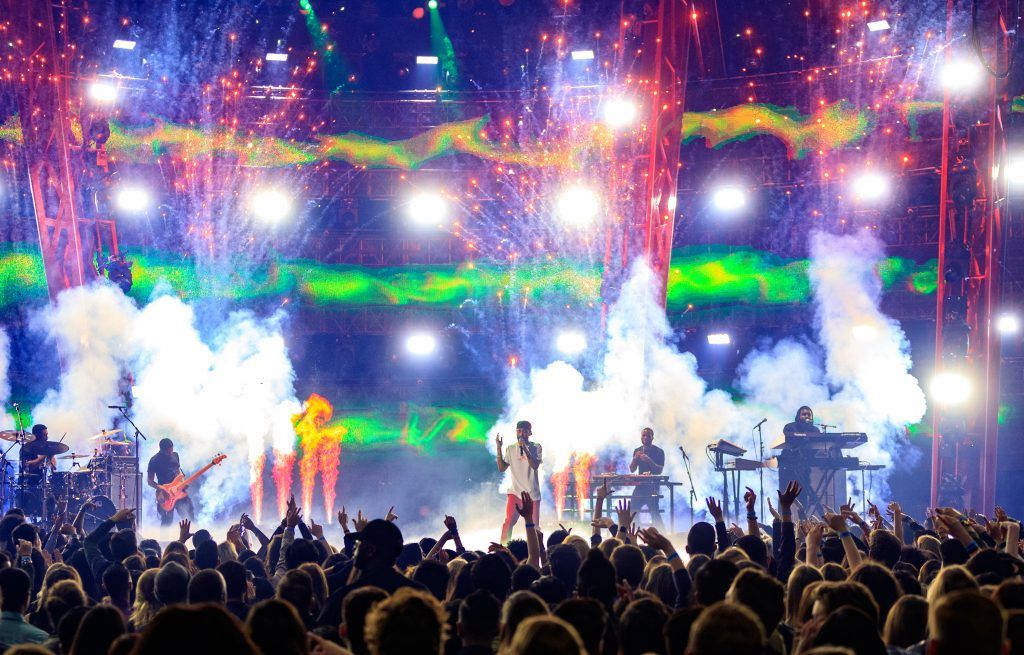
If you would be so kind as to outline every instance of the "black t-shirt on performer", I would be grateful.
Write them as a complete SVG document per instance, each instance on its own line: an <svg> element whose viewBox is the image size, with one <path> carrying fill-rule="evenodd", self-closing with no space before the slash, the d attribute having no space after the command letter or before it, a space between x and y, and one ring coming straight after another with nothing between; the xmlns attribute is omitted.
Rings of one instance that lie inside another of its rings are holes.
<svg viewBox="0 0 1024 655"><path fill-rule="evenodd" d="M179 453L173 452L167 454L159 452L152 456L148 464L148 473L155 473L156 479L158 484L166 484L172 482L178 474L180 469Z"/></svg>

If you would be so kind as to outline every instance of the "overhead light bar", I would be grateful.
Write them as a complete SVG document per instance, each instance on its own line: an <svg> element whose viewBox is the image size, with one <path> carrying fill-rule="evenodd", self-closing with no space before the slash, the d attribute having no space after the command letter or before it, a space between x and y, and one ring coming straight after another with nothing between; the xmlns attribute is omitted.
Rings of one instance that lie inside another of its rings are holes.
<svg viewBox="0 0 1024 655"><path fill-rule="evenodd" d="M135 41L118 39L113 42L113 48L117 49L130 50L134 50L136 43Z"/></svg>
<svg viewBox="0 0 1024 655"><path fill-rule="evenodd" d="M577 61L584 60L593 60L595 57L593 50L578 50L576 51L572 51L571 55L572 59Z"/></svg>
<svg viewBox="0 0 1024 655"><path fill-rule="evenodd" d="M709 333L707 336L707 341L709 345L727 345L731 344L731 336L727 333Z"/></svg>
<svg viewBox="0 0 1024 655"><path fill-rule="evenodd" d="M889 30L891 27L887 20L883 19L869 22L867 24L869 31L874 32Z"/></svg>
<svg viewBox="0 0 1024 655"><path fill-rule="evenodd" d="M266 60L269 61L283 62L287 61L288 57L288 53L274 53L268 52L266 55Z"/></svg>
<svg viewBox="0 0 1024 655"><path fill-rule="evenodd" d="M439 62L439 57L431 55L418 55L416 58L416 63L422 65L437 65Z"/></svg>

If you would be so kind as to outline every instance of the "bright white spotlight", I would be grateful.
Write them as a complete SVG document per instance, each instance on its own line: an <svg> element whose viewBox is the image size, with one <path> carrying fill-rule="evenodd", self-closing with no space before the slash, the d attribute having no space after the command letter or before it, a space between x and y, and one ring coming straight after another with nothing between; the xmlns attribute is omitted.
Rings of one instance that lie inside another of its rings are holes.
<svg viewBox="0 0 1024 655"><path fill-rule="evenodd" d="M286 53L268 52L265 57L266 61L286 62L288 58L288 54Z"/></svg>
<svg viewBox="0 0 1024 655"><path fill-rule="evenodd" d="M118 39L113 42L113 48L118 49L128 50L132 50L136 47L136 42L131 40L126 40Z"/></svg>
<svg viewBox="0 0 1024 655"><path fill-rule="evenodd" d="M116 100L117 94L116 86L108 82L98 81L90 84L88 90L90 98L98 102L112 102Z"/></svg>
<svg viewBox="0 0 1024 655"><path fill-rule="evenodd" d="M438 194L429 192L416 195L409 201L407 209L408 216L411 221L422 226L435 226L444 222L447 215L447 204L444 198Z"/></svg>
<svg viewBox="0 0 1024 655"><path fill-rule="evenodd" d="M709 345L727 345L731 344L731 336L727 333L709 333L707 336L707 341Z"/></svg>
<svg viewBox="0 0 1024 655"><path fill-rule="evenodd" d="M434 353L437 347L437 340L433 335L425 333L418 333L410 335L406 338L405 345L406 350L411 354L419 356L425 356Z"/></svg>
<svg viewBox="0 0 1024 655"><path fill-rule="evenodd" d="M416 58L416 63L420 65L437 65L439 62L439 57L430 55L418 55Z"/></svg>
<svg viewBox="0 0 1024 655"><path fill-rule="evenodd" d="M957 59L945 65L941 73L941 82L944 88L953 93L961 93L968 92L980 85L983 77L983 71L980 65L976 62L964 59Z"/></svg>
<svg viewBox="0 0 1024 655"><path fill-rule="evenodd" d="M276 223L287 217L291 211L292 205L291 198L280 191L273 189L266 189L255 192L250 203L251 211L258 220L268 223Z"/></svg>
<svg viewBox="0 0 1024 655"><path fill-rule="evenodd" d="M116 203L119 209L128 212L138 212L143 210L150 205L150 198L147 191L139 187L124 187L117 192L116 199Z"/></svg>
<svg viewBox="0 0 1024 655"><path fill-rule="evenodd" d="M578 61L583 60L593 60L595 56L593 50L579 50L571 52L571 58Z"/></svg>
<svg viewBox="0 0 1024 655"><path fill-rule="evenodd" d="M1017 333L1020 329L1020 322L1018 316L1011 314L1004 314L999 316L996 323L997 330L1003 334L1012 334Z"/></svg>
<svg viewBox="0 0 1024 655"><path fill-rule="evenodd" d="M971 396L971 383L969 379L960 373L947 372L936 375L932 378L930 386L931 396L939 403L945 405L958 405L964 403Z"/></svg>
<svg viewBox="0 0 1024 655"><path fill-rule="evenodd" d="M610 127L624 127L633 123L636 119L638 111L636 104L628 99L620 98L613 98L605 101L602 108L602 115L604 123Z"/></svg>
<svg viewBox="0 0 1024 655"><path fill-rule="evenodd" d="M868 22L867 25L869 31L874 32L889 30L891 26L890 25L887 20L883 19Z"/></svg>
<svg viewBox="0 0 1024 655"><path fill-rule="evenodd" d="M867 201L875 201L883 198L889 193L889 181L885 175L877 172L865 172L853 179L852 187L853 193L856 198Z"/></svg>
<svg viewBox="0 0 1024 655"><path fill-rule="evenodd" d="M1006 169L1006 175L1008 184L1011 189L1018 190L1024 190L1024 154L1014 157L1012 157L1008 163Z"/></svg>
<svg viewBox="0 0 1024 655"><path fill-rule="evenodd" d="M565 189L560 195L557 202L556 211L558 218L567 224L579 226L587 225L593 222L600 209L600 202L596 193L591 189L581 186L575 186Z"/></svg>
<svg viewBox="0 0 1024 655"><path fill-rule="evenodd" d="M715 209L722 212L734 212L740 210L745 206L747 201L746 192L741 188L734 186L725 186L715 189L712 194L711 203Z"/></svg>
<svg viewBox="0 0 1024 655"><path fill-rule="evenodd" d="M578 330L564 330L557 335L556 341L555 345L559 352L568 355L576 355L584 351L587 346L587 340L585 334Z"/></svg>

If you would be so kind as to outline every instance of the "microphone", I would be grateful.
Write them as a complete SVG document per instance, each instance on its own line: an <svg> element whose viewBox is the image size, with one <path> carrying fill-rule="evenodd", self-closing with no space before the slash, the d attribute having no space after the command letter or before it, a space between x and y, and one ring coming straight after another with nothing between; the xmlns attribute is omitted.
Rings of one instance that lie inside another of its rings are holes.
<svg viewBox="0 0 1024 655"><path fill-rule="evenodd" d="M123 406L113 405L111 406L107 406L107 408L114 409L126 409L126 406Z"/></svg>
<svg viewBox="0 0 1024 655"><path fill-rule="evenodd" d="M764 417L759 423L754 426L754 430L755 429L759 427L764 424L768 420L767 417Z"/></svg>
<svg viewBox="0 0 1024 655"><path fill-rule="evenodd" d="M683 447L681 446L679 446L679 448L681 452L684 459L684 460L688 460L688 457Z"/></svg>
<svg viewBox="0 0 1024 655"><path fill-rule="evenodd" d="M16 409L18 409L20 408L20 404L16 402L11 402L12 406Z"/></svg>

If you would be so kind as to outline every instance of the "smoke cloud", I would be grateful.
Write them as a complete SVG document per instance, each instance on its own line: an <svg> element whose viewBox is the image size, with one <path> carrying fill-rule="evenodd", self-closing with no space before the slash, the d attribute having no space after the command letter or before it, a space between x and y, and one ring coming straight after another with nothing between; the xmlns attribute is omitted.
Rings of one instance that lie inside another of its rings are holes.
<svg viewBox="0 0 1024 655"><path fill-rule="evenodd" d="M203 522L250 503L250 483L260 478L267 447L295 441L290 418L302 407L294 394L294 373L281 330L281 315L262 320L247 312L233 313L202 338L193 309L172 295L159 296L140 310L113 285L95 284L62 292L55 305L42 310L34 323L57 343L65 364L58 387L47 392L33 414L49 426L51 435L67 434L66 442L77 452L90 452L95 444L86 437L112 425L117 413L106 405L119 404L129 379L126 374L134 376L132 417L149 439L142 444L142 468L158 448L157 443L163 436L173 439L186 475L199 468L219 452L228 455L227 461L204 476L199 518ZM153 513L152 507L144 503L144 512ZM152 523L156 514L145 516ZM251 501L259 508L259 498Z"/></svg>
<svg viewBox="0 0 1024 655"><path fill-rule="evenodd" d="M10 356L10 338L6 331L0 326L0 401L5 409L4 411L0 412L0 429L10 429L14 427L14 418L6 412L7 403L10 399L11 388L9 380Z"/></svg>

